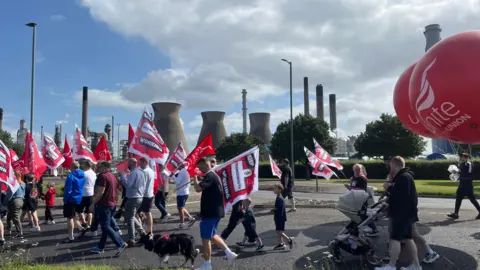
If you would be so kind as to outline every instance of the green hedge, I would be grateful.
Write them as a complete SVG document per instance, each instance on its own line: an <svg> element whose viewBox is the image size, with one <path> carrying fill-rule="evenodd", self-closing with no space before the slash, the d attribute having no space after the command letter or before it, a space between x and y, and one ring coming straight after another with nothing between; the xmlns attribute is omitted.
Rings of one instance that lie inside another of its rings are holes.
<svg viewBox="0 0 480 270"><path fill-rule="evenodd" d="M453 160L439 160L435 161L421 160L407 160L407 166L410 167L415 174L415 179L442 180L449 179L449 173L447 170L448 166L453 164L457 165L457 161ZM388 172L386 164L380 160L373 160L369 161L359 160L349 160L340 162L344 168L343 172L348 178L352 176L352 166L356 163L360 163L364 165L367 171L368 178L373 179L385 179ZM270 165L269 163L261 163L259 170L259 174L260 178L275 178L272 175ZM305 165L301 164L295 164L295 178L300 179L306 179L306 172ZM480 179L480 159L473 160L473 169L474 179ZM341 178L344 178L343 173L336 171L337 175Z"/></svg>

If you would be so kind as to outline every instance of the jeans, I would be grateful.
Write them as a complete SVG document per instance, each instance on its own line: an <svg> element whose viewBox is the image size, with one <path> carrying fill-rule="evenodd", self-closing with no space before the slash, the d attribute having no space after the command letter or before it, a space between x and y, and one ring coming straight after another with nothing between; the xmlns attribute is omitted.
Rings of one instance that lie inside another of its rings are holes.
<svg viewBox="0 0 480 270"><path fill-rule="evenodd" d="M155 196L155 206L160 210L162 219L163 218L168 214L166 210L166 200L168 193L165 193L165 196L163 196L163 192L162 191L158 191Z"/></svg>
<svg viewBox="0 0 480 270"><path fill-rule="evenodd" d="M99 220L102 230L102 234L100 240L98 244L98 248L102 251L105 247L107 239L107 235L112 240L117 247L121 247L123 245L123 241L120 237L114 230L111 225L112 218L116 210L116 206L108 206L98 205L95 210L98 212Z"/></svg>
<svg viewBox="0 0 480 270"><path fill-rule="evenodd" d="M97 208L100 206L96 205L95 206L94 212L93 216L93 220L89 230L93 232L98 230L98 226L102 224L100 224L100 220L99 213L101 211ZM110 225L113 229L116 232L120 231L120 229L112 215L110 223Z"/></svg>
<svg viewBox="0 0 480 270"><path fill-rule="evenodd" d="M142 198L129 198L126 203L125 208L125 217L128 228L128 239L131 241L135 241L135 235L136 229L141 230L139 231L144 233L144 232L143 228L139 221L137 220L136 215L138 211L141 206L143 200L143 196Z"/></svg>
<svg viewBox="0 0 480 270"><path fill-rule="evenodd" d="M221 236L222 239L226 240L236 227L239 221L242 217L240 212L238 211L233 211L233 209L230 217L229 222L226 228L222 231Z"/></svg>

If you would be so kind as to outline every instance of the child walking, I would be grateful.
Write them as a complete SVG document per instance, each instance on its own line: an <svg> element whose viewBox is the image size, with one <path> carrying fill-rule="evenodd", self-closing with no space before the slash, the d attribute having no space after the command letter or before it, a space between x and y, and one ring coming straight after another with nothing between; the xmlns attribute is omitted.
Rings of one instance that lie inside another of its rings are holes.
<svg viewBox="0 0 480 270"><path fill-rule="evenodd" d="M286 247L284 241L285 239L288 243L291 250L293 247L293 237L290 237L285 234L285 224L287 220L285 203L284 199L281 195L284 190L283 185L277 183L274 187L274 192L277 196L275 203L274 215L274 219L276 230L277 236L279 243L278 245L274 247L274 250L284 250Z"/></svg>
<svg viewBox="0 0 480 270"><path fill-rule="evenodd" d="M251 203L252 202L250 198L248 198L244 200L240 206L243 213L243 217L242 226L243 224L245 230L244 237L242 241L243 242L237 242L236 244L240 247L244 247L246 242L250 239L254 239L257 244L256 252L257 251L261 251L264 247L262 239L259 237L256 231L256 222L253 211L250 207Z"/></svg>
<svg viewBox="0 0 480 270"><path fill-rule="evenodd" d="M48 225L50 221L52 224L56 224L55 223L52 213L52 208L54 207L55 201L55 193L56 195L55 185L52 181L47 184L47 191L44 196L45 204L46 204L45 213L45 224Z"/></svg>

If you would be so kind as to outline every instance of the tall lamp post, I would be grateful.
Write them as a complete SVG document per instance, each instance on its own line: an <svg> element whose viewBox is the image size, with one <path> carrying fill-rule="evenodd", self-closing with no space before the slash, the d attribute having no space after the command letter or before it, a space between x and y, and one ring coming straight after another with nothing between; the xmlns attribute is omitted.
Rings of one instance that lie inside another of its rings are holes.
<svg viewBox="0 0 480 270"><path fill-rule="evenodd" d="M290 160L292 172L292 177L296 176L295 175L294 151L294 143L293 122L293 99L292 78L292 62L285 59L280 59L283 61L289 64L290 78L290 149L291 153L290 154Z"/></svg>
<svg viewBox="0 0 480 270"><path fill-rule="evenodd" d="M26 26L32 28L33 35L32 40L32 57L31 62L32 60L31 75L31 94L30 115L30 133L33 134L34 108L34 97L35 77L35 65L36 59L35 55L36 47L36 28L37 24L33 22L31 22L26 24Z"/></svg>

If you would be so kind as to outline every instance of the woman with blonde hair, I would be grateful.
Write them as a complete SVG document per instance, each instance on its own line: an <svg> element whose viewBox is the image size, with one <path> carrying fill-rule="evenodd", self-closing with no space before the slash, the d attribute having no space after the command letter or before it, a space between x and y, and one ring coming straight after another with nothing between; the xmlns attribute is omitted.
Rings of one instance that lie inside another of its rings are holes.
<svg viewBox="0 0 480 270"><path fill-rule="evenodd" d="M10 199L8 204L7 225L7 231L11 232L12 221L16 230L16 235L12 237L19 238L22 242L24 241L23 234L22 224L20 218L20 217L24 203L26 185L23 180L23 175L20 171L15 171L15 175L18 185L19 183L19 188L12 195Z"/></svg>

